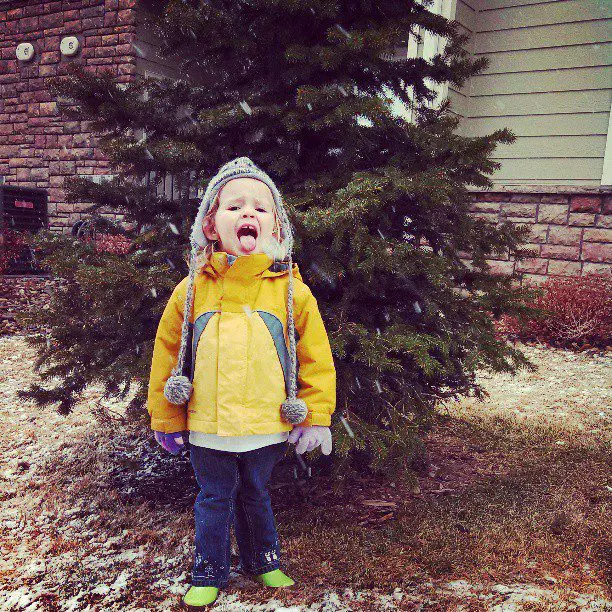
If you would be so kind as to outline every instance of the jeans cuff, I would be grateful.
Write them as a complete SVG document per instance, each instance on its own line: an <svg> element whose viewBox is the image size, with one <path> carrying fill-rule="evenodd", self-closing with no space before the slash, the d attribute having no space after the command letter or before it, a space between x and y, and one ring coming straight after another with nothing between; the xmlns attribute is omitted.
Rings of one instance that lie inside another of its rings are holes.
<svg viewBox="0 0 612 612"><path fill-rule="evenodd" d="M254 575L257 575L269 572L280 568L280 563L277 561L271 562L252 570L247 570L247 573Z"/></svg>
<svg viewBox="0 0 612 612"><path fill-rule="evenodd" d="M222 583L216 582L210 579L191 579L191 586L198 587L205 587L209 586L214 587L221 589L225 588L229 581Z"/></svg>

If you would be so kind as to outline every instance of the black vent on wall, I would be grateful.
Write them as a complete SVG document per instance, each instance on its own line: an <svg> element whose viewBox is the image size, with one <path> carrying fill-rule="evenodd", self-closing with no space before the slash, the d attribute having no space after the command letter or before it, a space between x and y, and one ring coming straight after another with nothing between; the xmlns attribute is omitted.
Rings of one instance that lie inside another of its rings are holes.
<svg viewBox="0 0 612 612"><path fill-rule="evenodd" d="M19 232L36 233L39 229L48 227L47 191L42 189L27 188L7 185L0 185L0 230L5 228ZM9 274L38 274L46 272L37 267L29 247L24 247L18 258L10 264L5 273Z"/></svg>

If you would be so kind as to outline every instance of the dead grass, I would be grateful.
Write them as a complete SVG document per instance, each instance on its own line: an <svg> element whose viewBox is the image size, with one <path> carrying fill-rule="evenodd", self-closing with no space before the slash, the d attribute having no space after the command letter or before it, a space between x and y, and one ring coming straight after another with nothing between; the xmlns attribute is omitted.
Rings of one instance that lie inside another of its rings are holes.
<svg viewBox="0 0 612 612"><path fill-rule="evenodd" d="M541 430L532 437L529 430L512 431L508 423L496 418L495 424L440 416L439 423L427 443L434 465L443 465L447 448L463 470L473 457L473 472L453 475L451 462L434 476L420 476L421 493L415 494L411 483L398 478L352 479L335 496L329 493L332 484L321 476L301 485L299 493L290 479L278 482L274 498L287 571L298 580L301 587L276 597L286 605L314 603L329 589L409 589L426 580L443 581L462 579L472 583L527 582L553 589L562 599L572 591L605 594L610 550L610 498L603 486L610 473L610 455L600 448L546 446ZM151 569L150 577L137 580L145 591L160 566L153 561L156 556L172 557L193 534L192 508L160 504L158 499L142 500L152 488L146 483L133 493L133 501L107 485L109 458L99 446L90 446L79 458L50 474L44 498L57 510L81 498L94 501L99 516L87 528L108 537L125 536L110 547L119 550L145 546L150 552L141 562L141 570ZM256 585L245 585L235 591L245 603L261 601L262 593ZM381 523L356 524L355 517L371 516L377 506L383 510L373 517L388 517ZM75 548L60 536L48 553L56 555ZM189 499L195 495L195 485L186 471L182 479ZM432 486L436 480L455 490L438 495ZM430 594L442 606L451 603L432 590ZM97 479L91 476L95 466L107 465ZM181 569L188 572L191 558L184 554ZM165 483L158 479L156 490Z"/></svg>
<svg viewBox="0 0 612 612"><path fill-rule="evenodd" d="M272 491L286 571L298 581L294 588L273 595L281 605L304 605L321 600L331 590L374 590L387 594L398 588L412 596L396 602L398 609L416 609L419 601L432 610L488 610L508 597L493 587L517 582L538 585L560 598L524 604L523 610L560 610L577 592L609 597L612 550L610 422L596 413L609 414L610 406L604 388L610 360L599 363L589 358L570 360L564 375L551 366L563 367L564 352L530 351L549 368L548 374L523 374L517 379L491 378L487 386L492 396L483 404L467 402L441 409L436 427L425 436L431 465L414 480L389 475L373 478L347 477L334 481L319 475L305 482L294 482L289 464L279 466ZM108 601L93 588L129 572L129 590L119 590L110 609L179 609L179 596L153 584L164 577L178 576L177 589L188 582L193 534L192 503L197 490L187 455L176 458L161 452L146 433L131 425L115 430L96 422L86 409L63 420L63 427L73 426L71 438L59 436L32 477L28 476L30 457L15 465L14 489L0 495L0 507L20 510L14 517L26 530L13 529L2 541L2 559L13 559L12 567L0 566L0 584L7 588L40 584L40 577L23 571L29 560L43 556L53 562L50 579L58 588L45 590L38 599L49 610L82 592L78 609ZM42 424L49 415L8 420L1 435L15 438L27 450L41 444ZM240 602L261 602L271 595L247 580L231 585ZM486 601L441 588L441 584L461 580L489 591ZM563 408L556 407L554 394L564 378L581 387L566 395ZM537 404L537 384L557 378L556 387ZM351 609L376 609L366 600L351 602ZM560 410L572 415L565 419L557 417ZM134 559L121 557L132 550ZM520 397L521 414L515 411Z"/></svg>
<svg viewBox="0 0 612 612"><path fill-rule="evenodd" d="M481 431L447 417L441 424L436 435L438 439L446 433L452 438L460 431L465 453L477 444L481 462L487 465L473 481L464 482L455 492L443 495L407 493L401 485L385 487L384 500L397 502L398 511L379 527L362 527L342 518L349 506L359 503L362 492L370 490L376 500L383 495L366 482L355 484L354 494L347 499L330 501L329 496L321 496L320 512L287 507L278 515L283 531L287 562L295 573L301 573L302 584L318 584L337 587L350 586L356 589L402 587L425 577L448 580L461 578L473 582L505 582L513 580L582 591L598 587L604 593L610 548L610 499L603 486L610 473L609 456L602 450L586 452L582 449L566 448L542 452L534 448L504 454L503 464L495 459L500 451L493 438L483 438ZM317 557L312 558L313 540L316 544Z"/></svg>

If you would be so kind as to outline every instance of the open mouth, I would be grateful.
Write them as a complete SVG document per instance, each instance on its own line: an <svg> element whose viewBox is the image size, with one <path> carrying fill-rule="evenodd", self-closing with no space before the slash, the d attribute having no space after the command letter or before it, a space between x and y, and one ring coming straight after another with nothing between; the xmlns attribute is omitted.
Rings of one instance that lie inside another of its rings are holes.
<svg viewBox="0 0 612 612"><path fill-rule="evenodd" d="M237 230L237 236L240 243L243 249L248 252L254 250L256 245L256 241L258 236L258 232L256 227L252 225L246 224Z"/></svg>

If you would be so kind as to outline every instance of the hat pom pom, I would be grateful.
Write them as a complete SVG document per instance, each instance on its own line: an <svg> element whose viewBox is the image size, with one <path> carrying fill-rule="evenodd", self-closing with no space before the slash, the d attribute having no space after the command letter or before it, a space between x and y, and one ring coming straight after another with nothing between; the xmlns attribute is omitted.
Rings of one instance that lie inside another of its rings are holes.
<svg viewBox="0 0 612 612"><path fill-rule="evenodd" d="M308 409L304 400L298 398L286 399L281 406L281 415L284 420L290 424L297 425L303 422L306 418L308 414Z"/></svg>
<svg viewBox="0 0 612 612"><path fill-rule="evenodd" d="M177 405L181 405L188 401L192 393L193 387L190 381L186 376L180 375L179 376L173 375L168 378L164 388L164 395L169 402Z"/></svg>

